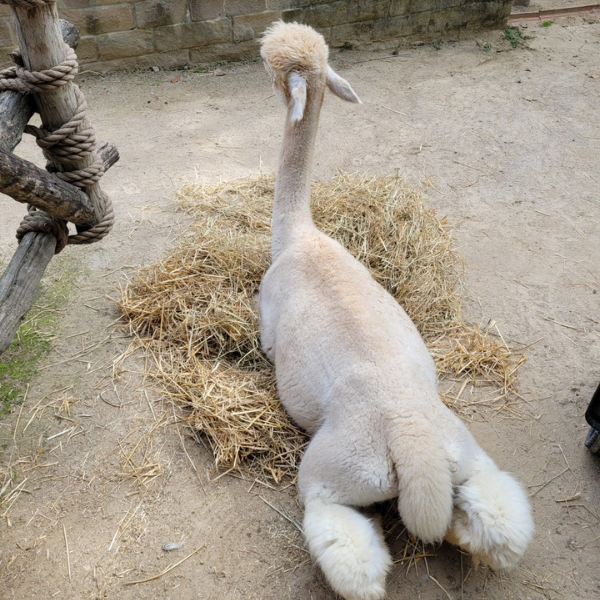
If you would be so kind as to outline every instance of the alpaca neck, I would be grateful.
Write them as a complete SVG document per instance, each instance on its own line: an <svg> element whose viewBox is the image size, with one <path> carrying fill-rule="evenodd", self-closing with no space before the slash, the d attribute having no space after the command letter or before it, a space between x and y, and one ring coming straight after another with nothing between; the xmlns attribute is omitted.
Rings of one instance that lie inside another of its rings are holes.
<svg viewBox="0 0 600 600"><path fill-rule="evenodd" d="M292 125L290 118L291 110L288 108L276 182L272 222L272 242L271 253L273 262L290 240L294 232L307 227L313 227L310 205L310 184L319 116L323 97L323 90L313 94L309 88L303 119Z"/></svg>

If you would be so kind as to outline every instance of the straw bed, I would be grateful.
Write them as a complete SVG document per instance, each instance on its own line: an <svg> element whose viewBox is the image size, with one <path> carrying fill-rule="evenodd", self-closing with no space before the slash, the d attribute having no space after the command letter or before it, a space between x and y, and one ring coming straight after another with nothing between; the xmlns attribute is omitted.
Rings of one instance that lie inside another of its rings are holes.
<svg viewBox="0 0 600 600"><path fill-rule="evenodd" d="M120 306L134 333L154 360L147 372L162 383L167 393L191 409L190 422L207 437L219 469L245 469L277 481L294 475L307 437L290 423L277 397L273 369L260 350L256 298L262 276L269 266L271 212L275 177L260 175L243 180L215 185L189 184L177 193L182 206L194 216L193 228L161 263L141 270L125 289ZM524 359L482 332L467 327L460 317L461 289L457 257L445 222L424 206L421 196L398 178L340 174L329 183L315 182L312 187L313 213L316 225L344 245L403 306L420 331L436 359L440 372L498 385L504 398L514 383L515 371Z"/></svg>

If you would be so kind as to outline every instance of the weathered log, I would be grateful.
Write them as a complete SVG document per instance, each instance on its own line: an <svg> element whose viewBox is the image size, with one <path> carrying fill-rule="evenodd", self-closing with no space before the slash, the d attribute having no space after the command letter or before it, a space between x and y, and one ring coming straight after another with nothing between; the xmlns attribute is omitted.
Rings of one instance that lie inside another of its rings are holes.
<svg viewBox="0 0 600 600"><path fill-rule="evenodd" d="M66 44L70 46L71 48L76 49L79 43L80 39L80 33L76 26L69 22L63 19L59 19L59 26L63 40Z"/></svg>
<svg viewBox="0 0 600 600"><path fill-rule="evenodd" d="M30 233L23 238L15 254L0 280L0 354L6 350L10 345L23 317L31 307L31 301L47 266L55 252L56 240L53 234L41 233Z"/></svg>
<svg viewBox="0 0 600 600"><path fill-rule="evenodd" d="M21 141L23 132L27 124L35 111L35 105L33 100L29 94L23 94L19 92L9 90L0 93L0 148L11 152Z"/></svg>
<svg viewBox="0 0 600 600"><path fill-rule="evenodd" d="M96 151L98 155L102 158L103 163L104 171L108 171L108 169L116 163L120 158L118 150L115 146L106 142L102 142L97 146Z"/></svg>
<svg viewBox="0 0 600 600"><path fill-rule="evenodd" d="M0 93L0 148L9 151L13 151L16 146L20 143L24 129L35 111L35 103L31 95L13 91L5 91ZM60 28L63 39L68 45L75 49L79 43L80 37L78 29L68 21L60 20Z"/></svg>
<svg viewBox="0 0 600 600"><path fill-rule="evenodd" d="M97 215L92 207L88 196L72 185L62 181L52 174L30 162L0 149L0 191L18 201L24 203L28 203L55 216L79 225L95 225L98 221Z"/></svg>
<svg viewBox="0 0 600 600"><path fill-rule="evenodd" d="M41 5L33 9L16 6L11 7L15 18L16 32L23 61L26 68L32 71L40 71L52 68L65 60L66 54L60 30L56 3ZM55 131L71 120L78 107L73 82L68 82L64 85L34 96L44 129L48 131ZM104 199L100 186L97 183L85 189L99 220L103 217ZM94 159L91 154L57 165L61 171L70 171L89 167ZM81 124L80 130L89 129L89 121L86 117Z"/></svg>
<svg viewBox="0 0 600 600"><path fill-rule="evenodd" d="M41 279L55 251L56 239L53 234L37 232L25 234L10 263L0 279L0 354L9 347L24 315L28 312ZM55 3L47 6L30 9L12 9L17 21L18 36L25 64L31 70L42 70L60 63L64 58L64 51L58 26ZM12 150L20 140L25 126L33 111L30 97L13 92L7 92L8 98L0 104L5 125L0 131L0 145L5 150ZM44 110L40 104L36 98L45 128L54 130L68 120L73 113L75 101L71 84L70 94L66 100L54 92L48 93L57 96ZM96 221L100 216L98 197L99 187L93 196L94 216ZM79 35L75 27L66 27L61 25L61 29L71 31L73 47L78 43ZM108 149L104 158L105 164L116 161L115 152ZM15 106L13 114L18 116L8 118L7 106ZM61 185L57 181L53 178L53 185ZM75 189L67 184L69 190ZM76 167L86 166L80 163ZM53 106L57 103L59 108Z"/></svg>

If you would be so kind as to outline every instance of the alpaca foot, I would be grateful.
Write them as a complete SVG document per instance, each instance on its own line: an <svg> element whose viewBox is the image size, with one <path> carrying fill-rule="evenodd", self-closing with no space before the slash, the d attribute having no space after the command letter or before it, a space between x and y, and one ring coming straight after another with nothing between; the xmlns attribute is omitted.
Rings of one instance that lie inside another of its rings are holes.
<svg viewBox="0 0 600 600"><path fill-rule="evenodd" d="M385 579L392 562L380 528L371 520L352 508L337 504L327 504L320 501L312 501L306 504L304 522L304 533L311 553L321 568L332 588L346 600L381 600L385 595Z"/></svg>
<svg viewBox="0 0 600 600"><path fill-rule="evenodd" d="M464 483L457 487L452 523L446 539L471 553L476 564L481 563L494 569L504 569L514 567L522 557L532 538L534 527L528 501L522 486L507 473L499 470L491 460L482 469L477 471Z"/></svg>

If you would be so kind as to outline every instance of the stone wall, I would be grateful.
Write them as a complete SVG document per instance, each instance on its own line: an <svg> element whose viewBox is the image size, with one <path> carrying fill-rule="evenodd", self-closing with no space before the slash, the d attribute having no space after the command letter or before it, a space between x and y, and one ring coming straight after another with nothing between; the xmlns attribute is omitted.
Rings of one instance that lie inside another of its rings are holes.
<svg viewBox="0 0 600 600"><path fill-rule="evenodd" d="M279 19L302 22L313 26L321 32L332 47L356 47L374 43L414 38L427 39L457 37L465 29L502 27L509 13L513 0L143 0L58 0L59 15L78 26L82 37L77 52L81 63L93 69L144 68L151 66L172 67L258 56L258 38L270 23ZM0 64L7 64L6 55L17 45L9 6L0 5Z"/></svg>

